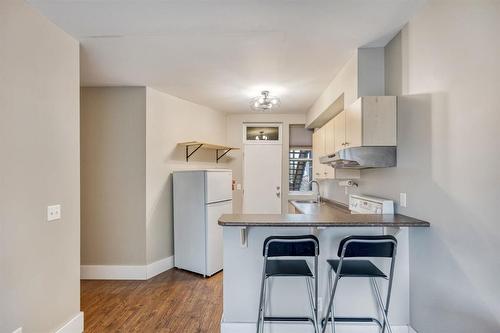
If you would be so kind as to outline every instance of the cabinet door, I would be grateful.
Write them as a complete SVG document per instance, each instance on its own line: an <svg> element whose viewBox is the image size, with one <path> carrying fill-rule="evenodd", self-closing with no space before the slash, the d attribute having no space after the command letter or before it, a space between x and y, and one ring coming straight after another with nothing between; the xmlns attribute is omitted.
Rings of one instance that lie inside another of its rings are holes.
<svg viewBox="0 0 500 333"><path fill-rule="evenodd" d="M346 130L345 111L343 111L337 115L334 119L334 139L335 151L341 150L341 149L345 148L346 134Z"/></svg>
<svg viewBox="0 0 500 333"><path fill-rule="evenodd" d="M357 147L362 146L362 99L360 98L355 102L351 105L346 108L345 113L345 130L346 128L345 137L345 143L344 148L351 147Z"/></svg>
<svg viewBox="0 0 500 333"><path fill-rule="evenodd" d="M362 109L363 133L363 145L368 146L397 146L397 100L395 96L368 96L360 98L356 103L361 102Z"/></svg>
<svg viewBox="0 0 500 333"><path fill-rule="evenodd" d="M322 166L319 162L319 158L322 156L324 148L324 140L323 131L320 129L316 129L313 134L312 138L313 144L313 171L314 179L319 178L323 178L323 170Z"/></svg>
<svg viewBox="0 0 500 333"><path fill-rule="evenodd" d="M335 146L334 123L334 119L332 119L327 123L323 126L324 131L325 145L324 151L324 155L331 154L335 152ZM322 165L325 178L335 178L335 173L333 168L327 165Z"/></svg>
<svg viewBox="0 0 500 333"><path fill-rule="evenodd" d="M325 155L327 154L331 154L335 152L335 136L334 132L335 128L334 123L334 118L324 125L324 126L325 148Z"/></svg>

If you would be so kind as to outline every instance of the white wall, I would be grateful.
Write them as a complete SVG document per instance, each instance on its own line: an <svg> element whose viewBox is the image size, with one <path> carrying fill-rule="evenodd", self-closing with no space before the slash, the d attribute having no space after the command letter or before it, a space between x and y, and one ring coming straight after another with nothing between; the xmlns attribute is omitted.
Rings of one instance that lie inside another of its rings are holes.
<svg viewBox="0 0 500 333"><path fill-rule="evenodd" d="M311 107L307 113L306 118L306 123L308 126L321 116L321 115L330 105L343 96L343 105L351 105L358 97L357 85L358 85L357 79L358 71L358 54L356 51L348 62L343 67Z"/></svg>
<svg viewBox="0 0 500 333"><path fill-rule="evenodd" d="M173 255L173 223L172 200L172 182L171 171L190 168L209 168L226 167L227 158L222 158L217 165L215 162L215 150L200 150L191 157L189 162L185 162L185 152L184 147L179 147L176 143L196 140L205 142L225 144L226 140L226 118L224 113L166 94L151 88L147 88L147 112L146 121L147 125L146 144L146 200L147 248L147 261L150 263Z"/></svg>
<svg viewBox="0 0 500 333"><path fill-rule="evenodd" d="M376 48L362 48L358 49L358 61L357 96L377 96L384 95L385 91L385 62L384 47L378 47Z"/></svg>
<svg viewBox="0 0 500 333"><path fill-rule="evenodd" d="M411 205L407 212L429 218L434 226L429 232L412 232L411 299L412 324L420 333L435 332L500 332L500 289L498 285L500 273L500 259L499 255L500 231L496 209L500 195L500 149L498 136L500 120L498 109L500 104L500 40L498 34L500 30L500 1L453 1L431 2L403 31L403 59L406 66L409 98L424 102L426 107L419 108L430 134L422 144L424 154L417 158L425 183L416 182L409 196ZM433 279L427 278L424 272L432 272Z"/></svg>
<svg viewBox="0 0 500 333"><path fill-rule="evenodd" d="M145 196L146 192L146 87L101 87L99 88L82 88L81 93L81 212L82 224L81 231L81 261L82 265L144 265L146 261L146 226L144 219L146 212Z"/></svg>
<svg viewBox="0 0 500 333"><path fill-rule="evenodd" d="M80 309L79 267L80 247L79 140L79 46L77 42L21 1L13 0L2 0L0 7L0 332L11 332L22 326L25 332L52 332L77 315ZM62 220L46 223L47 205L62 204Z"/></svg>
<svg viewBox="0 0 500 333"><path fill-rule="evenodd" d="M143 266L173 256L172 184L171 171L180 169L225 167L226 158L221 159L219 164L215 164L215 151L200 150L186 162L184 148L176 145L180 142L196 140L224 144L226 140L226 114L183 100L148 87L95 87L97 88L82 88L82 265L133 265Z"/></svg>
<svg viewBox="0 0 500 333"><path fill-rule="evenodd" d="M375 96L384 94L385 78L384 48L379 47L375 48L359 48L334 78L318 98L308 111L306 116L308 128L317 128L322 126L345 108L345 106L350 105L354 102L361 96Z"/></svg>
<svg viewBox="0 0 500 333"><path fill-rule="evenodd" d="M229 160L229 165L233 172L233 179L242 184L244 189L243 174L243 161L242 157L244 145L243 144L243 123L248 122L264 123L267 122L278 122L283 124L282 137L283 154L282 167L282 206L283 212L286 212L288 199L288 167L289 127L290 124L305 124L305 114L275 114L253 113L251 114L228 114L226 123L227 131L227 144L236 147L241 148L241 150L230 152L231 156ZM236 213L242 213L243 190L237 190L233 192L233 211Z"/></svg>
<svg viewBox="0 0 500 333"><path fill-rule="evenodd" d="M410 229L410 300L411 324L420 333L450 332L457 333L467 332L498 333L500 329L500 289L497 284L500 273L500 258L498 254L500 231L496 209L500 195L500 149L498 137L500 94L500 38L500 2L496 1L430 1L425 7L386 48L386 93L404 95L399 98L398 129L398 168L362 171L358 192L382 196L397 200L401 191L408 194L408 208L397 208L402 213L431 221L431 229ZM326 197L345 202L348 197L332 182L324 188Z"/></svg>

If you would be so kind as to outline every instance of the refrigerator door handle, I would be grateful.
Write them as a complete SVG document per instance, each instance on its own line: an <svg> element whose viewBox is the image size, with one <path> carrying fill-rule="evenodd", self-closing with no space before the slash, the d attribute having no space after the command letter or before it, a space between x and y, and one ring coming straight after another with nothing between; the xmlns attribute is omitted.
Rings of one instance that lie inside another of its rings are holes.
<svg viewBox="0 0 500 333"><path fill-rule="evenodd" d="M231 199L224 199L226 200L221 200L217 201L209 202L206 204L207 206L212 205L223 203L229 202L233 200Z"/></svg>

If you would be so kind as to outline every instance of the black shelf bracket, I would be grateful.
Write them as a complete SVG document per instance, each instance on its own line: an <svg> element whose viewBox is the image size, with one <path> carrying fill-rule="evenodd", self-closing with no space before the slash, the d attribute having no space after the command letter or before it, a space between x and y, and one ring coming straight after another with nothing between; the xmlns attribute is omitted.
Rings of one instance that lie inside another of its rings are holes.
<svg viewBox="0 0 500 333"><path fill-rule="evenodd" d="M186 162L188 162L190 157L204 145L202 144L196 144L194 145L186 145L185 149L186 151ZM189 147L191 147L192 146L197 146L193 151L189 152Z"/></svg>
<svg viewBox="0 0 500 333"><path fill-rule="evenodd" d="M216 163L229 152L233 149L231 148L227 149L216 149ZM219 151L223 151L225 152L221 154L223 155L219 155Z"/></svg>

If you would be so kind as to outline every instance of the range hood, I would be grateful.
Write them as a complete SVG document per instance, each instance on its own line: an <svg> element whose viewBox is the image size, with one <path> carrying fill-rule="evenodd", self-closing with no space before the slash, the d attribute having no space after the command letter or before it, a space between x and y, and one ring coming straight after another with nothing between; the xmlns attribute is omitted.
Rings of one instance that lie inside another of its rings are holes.
<svg viewBox="0 0 500 333"><path fill-rule="evenodd" d="M359 147L355 147L342 149L332 154L320 158L320 163L329 165L335 168L352 169L383 168L396 166L396 146L363 146Z"/></svg>

